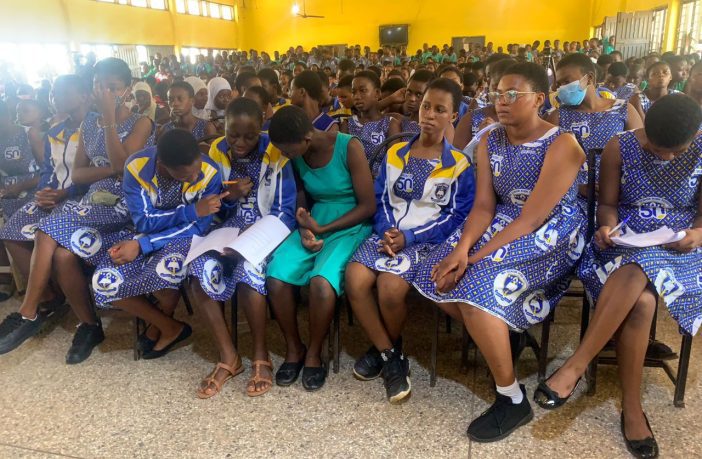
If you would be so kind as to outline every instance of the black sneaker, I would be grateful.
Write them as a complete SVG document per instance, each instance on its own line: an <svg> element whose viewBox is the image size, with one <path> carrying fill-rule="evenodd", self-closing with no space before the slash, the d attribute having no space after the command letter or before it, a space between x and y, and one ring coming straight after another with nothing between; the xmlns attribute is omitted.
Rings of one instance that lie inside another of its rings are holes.
<svg viewBox="0 0 702 459"><path fill-rule="evenodd" d="M523 399L521 403L517 404L513 404L511 398L500 394L496 394L496 400L491 407L484 412L477 418L472 421L467 430L467 434L470 439L477 442L484 443L497 441L505 438L521 426L525 425L533 419L533 412L527 398L524 384L519 386L523 394Z"/></svg>
<svg viewBox="0 0 702 459"><path fill-rule="evenodd" d="M100 323L94 324L89 324L81 323L75 333L72 344L67 353L66 358L66 363L70 365L80 363L86 360L91 354L94 348L99 344L104 341L105 337Z"/></svg>
<svg viewBox="0 0 702 459"><path fill-rule="evenodd" d="M7 316L0 325L0 354L5 354L19 347L23 342L39 333L46 319L46 315L38 313L34 320L24 319L20 313L14 312Z"/></svg>
<svg viewBox="0 0 702 459"><path fill-rule="evenodd" d="M363 381L369 381L377 378L381 375L384 363L380 353L375 346L371 346L365 354L355 362L353 369L353 373L356 378Z"/></svg>
<svg viewBox="0 0 702 459"><path fill-rule="evenodd" d="M385 350L381 355L384 362L382 373L387 396L390 403L398 403L405 398L410 395L411 389L411 383L409 377L410 370L409 363L401 351L397 351Z"/></svg>

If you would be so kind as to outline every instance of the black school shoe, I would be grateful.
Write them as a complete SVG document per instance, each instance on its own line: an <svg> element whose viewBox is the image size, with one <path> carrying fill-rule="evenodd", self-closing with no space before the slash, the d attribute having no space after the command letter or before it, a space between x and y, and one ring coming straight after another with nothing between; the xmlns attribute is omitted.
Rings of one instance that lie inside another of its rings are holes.
<svg viewBox="0 0 702 459"><path fill-rule="evenodd" d="M384 364L382 374L387 397L390 403L399 403L411 394L411 383L409 378L410 370L409 360L405 357L401 351L395 350L394 351L386 350L381 354Z"/></svg>
<svg viewBox="0 0 702 459"><path fill-rule="evenodd" d="M6 317L0 324L0 354L5 354L17 348L28 339L39 333L48 316L47 314L38 312L35 319L31 320L23 318L21 314L17 312L13 312Z"/></svg>
<svg viewBox="0 0 702 459"><path fill-rule="evenodd" d="M302 370L302 384L305 390L311 392L316 391L320 389L324 386L328 372L326 367L323 363L321 367L304 367Z"/></svg>
<svg viewBox="0 0 702 459"><path fill-rule="evenodd" d="M105 338L101 324L99 322L95 324L89 324L81 323L77 329L73 339L72 344L67 353L66 358L66 363L72 365L80 363L84 361L89 357L96 346L103 342Z"/></svg>
<svg viewBox="0 0 702 459"><path fill-rule="evenodd" d="M621 431L628 450L634 457L641 459L653 459L659 457L659 452L658 445L654 436L648 437L642 440L630 440L626 438L624 423L624 414L622 410L621 417ZM651 428L647 417L644 412L644 415L648 429L653 432Z"/></svg>
<svg viewBox="0 0 702 459"><path fill-rule="evenodd" d="M176 348L176 346L190 337L192 333L192 328L188 324L184 324L180 334L176 337L177 338L161 350L157 350L153 349L151 351L143 353L142 358L146 360L150 360L159 358L164 356Z"/></svg>
<svg viewBox="0 0 702 459"><path fill-rule="evenodd" d="M504 439L517 429L522 426L530 422L533 418L533 412L527 398L526 393L525 386L520 384L520 389L523 395L523 399L521 403L517 404L513 404L511 398L497 393L496 400L491 407L490 407L477 418L472 421L467 430L467 434L470 439L476 442L485 443L497 441Z"/></svg>
<svg viewBox="0 0 702 459"><path fill-rule="evenodd" d="M380 353L375 346L371 346L365 354L355 362L353 369L353 373L356 378L363 381L369 381L378 378L382 373L384 362ZM402 336L393 344L393 348L402 351Z"/></svg>
<svg viewBox="0 0 702 459"><path fill-rule="evenodd" d="M307 349L305 347L305 351L300 361L296 362L285 362L280 366L275 375L276 385L283 387L289 386L296 382L304 366L304 363L306 356Z"/></svg>

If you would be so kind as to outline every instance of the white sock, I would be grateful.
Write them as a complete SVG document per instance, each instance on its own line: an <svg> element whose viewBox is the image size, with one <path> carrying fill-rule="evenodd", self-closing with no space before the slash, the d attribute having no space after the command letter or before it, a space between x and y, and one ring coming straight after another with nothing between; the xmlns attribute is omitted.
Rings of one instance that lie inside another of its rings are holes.
<svg viewBox="0 0 702 459"><path fill-rule="evenodd" d="M504 396L510 397L513 404L520 404L523 400L524 397L518 382L515 378L515 381L511 385L507 386L501 386L497 385L496 388L498 393Z"/></svg>
<svg viewBox="0 0 702 459"><path fill-rule="evenodd" d="M38 318L38 314L34 314L36 315L32 318L29 318L22 315L22 318L25 320L32 321L32 322L36 320Z"/></svg>

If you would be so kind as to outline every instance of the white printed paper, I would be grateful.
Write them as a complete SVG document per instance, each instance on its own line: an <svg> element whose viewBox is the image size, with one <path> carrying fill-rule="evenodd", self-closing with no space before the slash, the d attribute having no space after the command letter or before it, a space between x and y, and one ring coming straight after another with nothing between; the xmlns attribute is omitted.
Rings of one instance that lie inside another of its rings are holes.
<svg viewBox="0 0 702 459"><path fill-rule="evenodd" d="M620 246L627 247L648 247L668 244L679 241L685 237L686 233L685 231L676 232L666 226L664 226L652 232L644 233L635 233L630 230L622 235L610 238L614 243Z"/></svg>

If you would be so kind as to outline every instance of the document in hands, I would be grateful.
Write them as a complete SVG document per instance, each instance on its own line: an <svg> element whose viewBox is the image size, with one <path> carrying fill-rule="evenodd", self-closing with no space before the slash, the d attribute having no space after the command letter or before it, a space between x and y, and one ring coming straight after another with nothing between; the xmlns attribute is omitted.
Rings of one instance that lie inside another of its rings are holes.
<svg viewBox="0 0 702 459"><path fill-rule="evenodd" d="M684 231L676 232L666 226L664 226L652 232L637 234L630 230L621 236L612 237L611 240L616 244L625 247L648 247L662 245L676 242L684 238L687 233Z"/></svg>
<svg viewBox="0 0 702 459"><path fill-rule="evenodd" d="M264 261L272 252L290 233L289 228L277 218L267 214L239 235L239 228L221 228L214 230L204 237L193 236L190 249L184 264L188 264L204 253L213 250L223 254L225 248L229 248L237 252L250 263L255 266Z"/></svg>

